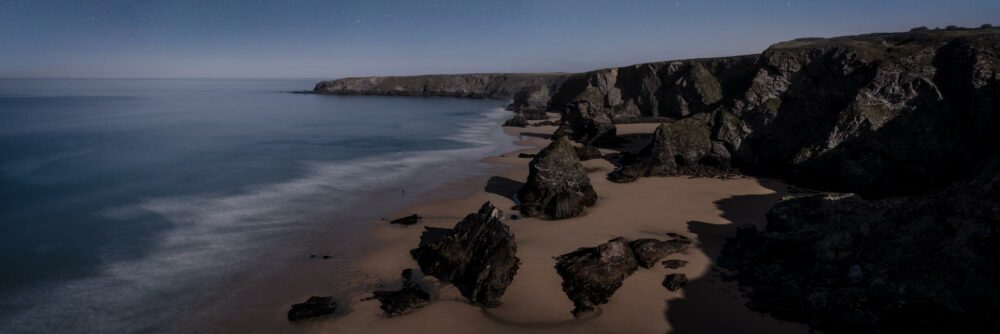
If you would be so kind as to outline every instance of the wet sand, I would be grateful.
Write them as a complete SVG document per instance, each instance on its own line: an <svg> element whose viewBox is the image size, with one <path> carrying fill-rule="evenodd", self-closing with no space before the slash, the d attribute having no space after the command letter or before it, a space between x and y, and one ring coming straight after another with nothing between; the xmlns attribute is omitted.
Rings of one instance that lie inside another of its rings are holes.
<svg viewBox="0 0 1000 334"><path fill-rule="evenodd" d="M529 218L511 219L514 194L526 178L530 159L516 157L518 153L535 153L547 144L554 127L506 128L508 133L519 137L525 149L484 160L499 167L497 175L448 184L441 192L462 195L427 201L395 212L392 218L417 213L424 217L423 224L407 227L390 225L385 221L371 221L374 248L353 264L362 274L353 285L369 288L346 296L338 296L347 312L334 316L281 325L274 329L291 332L344 333L501 333L522 332L545 333L804 333L809 331L804 325L781 322L747 309L734 284L720 280L712 265L726 237L734 235L737 226L748 223L762 225L766 211L786 190L780 182L747 178L723 179L678 177L644 178L629 184L613 184L604 177L614 166L603 158L584 162L599 198L598 203L583 216L559 221L545 221ZM466 215L475 211L487 200L505 211L506 221L516 238L521 267L498 308L485 309L469 304L454 287L417 273L423 284L433 287L434 303L407 315L391 318L383 317L376 301L360 301L376 288L396 289L400 284L399 273L406 268L418 268L408 251L417 245L424 227L450 228ZM561 280L554 268L554 257L582 247L594 246L615 237L638 238L664 238L667 232L683 234L695 240L695 246L683 254L675 254L666 259L685 259L689 263L680 269L642 268L628 278L597 316L586 319L574 319L570 313L573 305L560 288ZM684 289L671 293L660 285L665 275L674 272L685 273L691 281ZM657 124L630 124L618 126L620 135L651 133ZM634 136L638 142L631 147L641 146L645 136Z"/></svg>

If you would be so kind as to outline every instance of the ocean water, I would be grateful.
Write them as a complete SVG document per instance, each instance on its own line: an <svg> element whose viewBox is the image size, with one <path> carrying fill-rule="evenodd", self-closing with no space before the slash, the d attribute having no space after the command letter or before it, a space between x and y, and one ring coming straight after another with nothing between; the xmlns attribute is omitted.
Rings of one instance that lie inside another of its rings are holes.
<svg viewBox="0 0 1000 334"><path fill-rule="evenodd" d="M227 294L218 287L236 285L250 266L263 270L260 263L289 255L271 250L289 248L303 234L326 230L332 252L364 242L364 223L334 219L344 210L361 208L376 198L412 198L433 190L436 185L478 173L478 159L514 148L499 126L509 113L501 109L505 101L444 98L322 96L284 93L311 88L316 80L131 79L0 79L0 297L0 332L143 332L174 331L169 324L188 317L193 305L204 311Z"/></svg>

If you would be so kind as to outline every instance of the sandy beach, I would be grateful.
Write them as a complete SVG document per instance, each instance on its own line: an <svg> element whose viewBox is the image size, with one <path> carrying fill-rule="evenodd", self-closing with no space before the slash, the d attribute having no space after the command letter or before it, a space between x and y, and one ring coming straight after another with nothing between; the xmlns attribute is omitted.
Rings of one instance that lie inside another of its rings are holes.
<svg viewBox="0 0 1000 334"><path fill-rule="evenodd" d="M424 226L449 228L488 200L505 212L506 221L516 238L521 267L498 308L484 309L468 303L453 286L416 272L422 284L431 287L435 302L408 315L386 318L374 300L362 301L371 292L360 291L353 295L339 297L347 310L340 315L287 324L289 331L344 333L473 333L543 332L548 333L704 333L733 332L801 333L809 331L804 325L781 322L747 309L734 284L720 280L712 263L726 237L734 235L737 226L745 223L762 224L765 211L785 193L784 185L774 181L749 178L726 179L677 177L645 178L629 185L608 182L604 176L614 167L607 160L599 159L583 162L600 199L584 216L558 221L546 221L529 218L511 219L514 194L526 178L530 159L517 157L518 153L534 153L546 145L554 127L506 128L507 133L518 137L524 149L484 160L499 167L498 175L449 184L442 192L462 195L440 200L431 200L397 211L392 218L417 213L424 217L422 225L406 227L391 225L384 221L371 221L375 247L354 264L364 274L357 285L393 289L400 285L399 273L406 268L418 268L408 251L417 245ZM572 304L560 288L561 280L554 269L554 257L582 247L594 246L615 237L638 238L663 238L672 231L695 239L695 247L667 258L687 260L689 264L679 269L641 269L630 277L596 316L575 320L571 314ZM670 272L685 273L691 281L684 289L671 293L660 285L663 277ZM618 125L621 135L650 133L657 124Z"/></svg>

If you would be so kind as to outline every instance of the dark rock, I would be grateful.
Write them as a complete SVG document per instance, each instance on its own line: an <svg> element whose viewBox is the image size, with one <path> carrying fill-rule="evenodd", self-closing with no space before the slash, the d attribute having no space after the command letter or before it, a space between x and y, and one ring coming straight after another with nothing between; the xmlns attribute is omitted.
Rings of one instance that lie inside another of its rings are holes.
<svg viewBox="0 0 1000 334"><path fill-rule="evenodd" d="M332 257L328 255L324 255L323 257L322 255L322 259L329 259Z"/></svg>
<svg viewBox="0 0 1000 334"><path fill-rule="evenodd" d="M585 207L589 207L595 204L597 196L592 187L586 173L577 156L576 150L567 138L561 137L555 140L530 161L529 175L525 184L517 193L521 213L525 216L552 219L561 219L573 217L582 214Z"/></svg>
<svg viewBox="0 0 1000 334"><path fill-rule="evenodd" d="M392 220L389 224L394 224L406 226L413 225L419 223L422 219L422 217L416 214L413 214L408 216Z"/></svg>
<svg viewBox="0 0 1000 334"><path fill-rule="evenodd" d="M621 183L635 181L638 177L683 175L716 176L731 173L729 166L730 155L723 144L711 139L713 115L702 113L670 123L661 124L656 130L652 142L637 155L623 161L621 167L609 174L608 179L614 182Z"/></svg>
<svg viewBox="0 0 1000 334"><path fill-rule="evenodd" d="M487 201L477 213L469 215L439 239L422 245L410 252L417 261L423 272L454 284L465 297L474 302L484 306L491 307L499 305L502 296L518 271L520 261L516 256L516 245L513 234L502 221L503 213Z"/></svg>
<svg viewBox="0 0 1000 334"><path fill-rule="evenodd" d="M690 246L691 242L690 240L678 238L664 241L653 239L638 239L628 243L636 257L637 263L646 268L651 268L658 261L666 256L684 251Z"/></svg>
<svg viewBox="0 0 1000 334"><path fill-rule="evenodd" d="M578 317L588 312L594 311L598 305L607 303L612 295L622 284L623 280L637 270L638 265L633 254L625 238L616 238L596 247L588 248L581 248L573 252L556 257L557 264L555 268L563 280L562 289L573 302L575 307L572 312L574 316Z"/></svg>
<svg viewBox="0 0 1000 334"><path fill-rule="evenodd" d="M519 153L518 156L520 158L534 158L536 155L537 154Z"/></svg>
<svg viewBox="0 0 1000 334"><path fill-rule="evenodd" d="M685 260L675 259L671 259L673 260L666 260L661 262L662 265L667 269L676 269L680 268L684 266L689 262Z"/></svg>
<svg viewBox="0 0 1000 334"><path fill-rule="evenodd" d="M995 319L996 310L1000 310L1000 245L1000 158L975 179L957 184L938 192L917 196L905 196L867 201L855 195L828 193L798 196L778 203L767 215L766 229L756 233L742 233L726 243L721 262L733 272L732 278L747 290L751 307L782 319L804 322L823 332L878 332L882 333L929 332L983 333L1000 331L1000 324Z"/></svg>
<svg viewBox="0 0 1000 334"><path fill-rule="evenodd" d="M548 115L544 109L521 109L520 114L527 120L548 120Z"/></svg>
<svg viewBox="0 0 1000 334"><path fill-rule="evenodd" d="M582 161L590 160L595 159L599 159L603 157L603 155L600 150L592 145L584 145L584 146L577 148L577 152L578 158Z"/></svg>
<svg viewBox="0 0 1000 334"><path fill-rule="evenodd" d="M589 144L613 142L616 135L616 126L608 115L598 108L592 107L589 102L576 102L569 106L561 121L560 125L554 134L556 136L567 136L578 142L585 144Z"/></svg>
<svg viewBox="0 0 1000 334"><path fill-rule="evenodd" d="M314 296L309 298L306 302L293 305L287 315L288 321L297 321L324 315L332 314L336 311L337 303L335 302L333 297L324 297Z"/></svg>
<svg viewBox="0 0 1000 334"><path fill-rule="evenodd" d="M503 124L503 126L510 127L527 127L529 124L527 119L521 114L517 114L508 120Z"/></svg>
<svg viewBox="0 0 1000 334"><path fill-rule="evenodd" d="M385 290L375 291L372 298L377 299L380 303L380 307L387 317L392 317L406 314L431 303L431 295L427 292L416 283L412 281L412 269L405 269L401 274L403 280L401 289L389 291Z"/></svg>
<svg viewBox="0 0 1000 334"><path fill-rule="evenodd" d="M665 276L662 285L667 289L672 292L676 292L682 288L688 283L688 277L684 274L677 273L673 273Z"/></svg>
<svg viewBox="0 0 1000 334"><path fill-rule="evenodd" d="M314 258L317 256L315 254L311 254L310 253L309 258Z"/></svg>

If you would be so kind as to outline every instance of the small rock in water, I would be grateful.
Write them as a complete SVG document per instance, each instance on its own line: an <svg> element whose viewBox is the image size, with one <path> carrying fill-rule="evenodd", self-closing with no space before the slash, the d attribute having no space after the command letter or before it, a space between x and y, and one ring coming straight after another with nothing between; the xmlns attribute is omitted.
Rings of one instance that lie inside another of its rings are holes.
<svg viewBox="0 0 1000 334"><path fill-rule="evenodd" d="M676 269L680 268L684 266L689 262L685 260L675 259L671 259L673 260L666 260L661 262L661 263L665 268L670 269Z"/></svg>
<svg viewBox="0 0 1000 334"><path fill-rule="evenodd" d="M520 153L518 155L519 158L532 158L536 156L536 154Z"/></svg>
<svg viewBox="0 0 1000 334"><path fill-rule="evenodd" d="M672 292L674 292L682 288L687 284L688 280L685 274L673 273L675 274L669 274L663 279L662 285L667 289Z"/></svg>
<svg viewBox="0 0 1000 334"><path fill-rule="evenodd" d="M315 254L311 254L310 253L309 258L314 258L317 256Z"/></svg>
<svg viewBox="0 0 1000 334"><path fill-rule="evenodd" d="M324 255L323 257L322 255L322 259L329 259L332 257L328 255Z"/></svg>
<svg viewBox="0 0 1000 334"><path fill-rule="evenodd" d="M419 223L422 219L422 217L416 214L413 214L408 216L400 218L390 221L390 224L394 224L406 226L413 225Z"/></svg>
<svg viewBox="0 0 1000 334"><path fill-rule="evenodd" d="M334 313L336 309L337 304L331 296L324 297L314 296L309 298L306 302L293 305L287 316L289 321L296 321L300 320Z"/></svg>
<svg viewBox="0 0 1000 334"><path fill-rule="evenodd" d="M401 274L403 281L403 285L400 290L388 291L382 290L374 292L372 298L377 299L381 303L380 307L388 317L392 317L406 314L429 304L431 300L430 294L418 285L412 281L412 269L405 269Z"/></svg>

